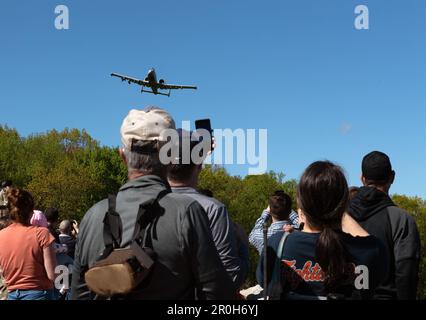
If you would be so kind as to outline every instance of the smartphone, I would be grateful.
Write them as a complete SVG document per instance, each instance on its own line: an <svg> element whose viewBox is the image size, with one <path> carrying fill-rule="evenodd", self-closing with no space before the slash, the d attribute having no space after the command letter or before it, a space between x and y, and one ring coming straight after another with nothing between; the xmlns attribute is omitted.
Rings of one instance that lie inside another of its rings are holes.
<svg viewBox="0 0 426 320"><path fill-rule="evenodd" d="M196 130L203 129L208 131L209 133L210 131L211 146L211 150L213 150L214 146L213 136L213 132L210 119L200 119L195 121L195 126Z"/></svg>
<svg viewBox="0 0 426 320"><path fill-rule="evenodd" d="M195 126L196 130L200 129L204 129L208 131L212 134L213 132L211 126L211 124L210 119L200 119L195 121Z"/></svg>

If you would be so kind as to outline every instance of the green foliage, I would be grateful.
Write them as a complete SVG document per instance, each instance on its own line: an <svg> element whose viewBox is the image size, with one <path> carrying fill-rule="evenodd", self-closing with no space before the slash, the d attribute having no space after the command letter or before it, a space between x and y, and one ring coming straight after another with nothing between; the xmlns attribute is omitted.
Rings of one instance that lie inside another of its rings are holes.
<svg viewBox="0 0 426 320"><path fill-rule="evenodd" d="M32 135L26 138L20 137L16 130L0 126L0 180L11 179L15 185L29 190L33 195L38 209L44 210L48 207L53 206L59 209L62 218L81 219L85 212L96 202L106 197L110 193L116 193L126 179L127 173L117 149L102 147L83 130L74 129L70 130L66 129L60 132L54 130L41 134Z"/></svg>
<svg viewBox="0 0 426 320"><path fill-rule="evenodd" d="M21 164L19 163L18 159L22 159L24 155L22 149L23 142L21 138L16 130L5 127L0 126L0 176L2 180L13 179L19 184L22 185L25 179L23 172L23 168L20 168ZM18 161L10 161L10 159L14 159Z"/></svg>
<svg viewBox="0 0 426 320"><path fill-rule="evenodd" d="M116 148L102 147L83 130L72 129L59 132L54 130L41 134L32 135L26 138L21 137L16 130L0 125L0 181L11 179L15 185L30 190L36 201L37 208L43 210L50 206L58 207L62 218L70 218L80 220L84 214L91 206L111 193L116 193L127 178L126 168ZM263 175L241 177L229 175L223 168L215 166L206 166L200 176L200 188L210 189L216 198L226 205L233 221L241 225L248 235L256 220L267 206L268 197L274 190L283 189L292 196L293 208L297 208L295 200L297 184L295 180L284 181L284 174L271 172ZM419 198L412 198L401 195L393 195L395 203L412 214L417 223L422 243L426 243L426 202ZM423 246L418 297L426 299L426 252ZM255 271L258 258L258 253L254 248L250 248L250 259L251 267L247 286L255 284Z"/></svg>

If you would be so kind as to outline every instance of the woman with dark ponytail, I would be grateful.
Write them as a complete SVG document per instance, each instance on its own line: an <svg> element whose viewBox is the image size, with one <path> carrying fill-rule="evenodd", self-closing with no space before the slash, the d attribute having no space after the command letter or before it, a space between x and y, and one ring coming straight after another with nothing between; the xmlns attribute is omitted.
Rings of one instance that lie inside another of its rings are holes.
<svg viewBox="0 0 426 320"><path fill-rule="evenodd" d="M382 275L387 267L384 263L385 259L385 251L382 244L375 238L369 235L345 214L349 199L349 191L345 175L340 167L328 161L320 161L312 164L306 169L299 182L297 193L297 200L299 220L303 225L303 231L290 234L286 239L283 246L282 252L277 255L281 257L281 273L282 297L307 298L316 299L330 297L352 298L357 297L366 298L370 297L373 290L381 281ZM273 236L270 240L267 251L270 268L268 274L272 273L272 268L276 260L279 243L283 237L283 233ZM262 284L263 271L260 263L258 270L258 280Z"/></svg>
<svg viewBox="0 0 426 320"><path fill-rule="evenodd" d="M326 288L331 290L345 278L348 259L340 239L338 232L341 228L341 223L343 216L348 204L349 194L347 182L342 170L338 167L329 162L316 162L308 167L302 177L298 186L297 199L299 214L302 218L307 232L319 232L319 237L316 244L315 253L316 260L320 266L324 276L324 280Z"/></svg>

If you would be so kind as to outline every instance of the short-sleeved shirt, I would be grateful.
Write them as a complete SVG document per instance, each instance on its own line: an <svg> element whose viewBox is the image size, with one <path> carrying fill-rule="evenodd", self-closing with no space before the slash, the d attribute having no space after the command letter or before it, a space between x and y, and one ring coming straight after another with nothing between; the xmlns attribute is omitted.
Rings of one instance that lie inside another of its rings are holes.
<svg viewBox="0 0 426 320"><path fill-rule="evenodd" d="M16 223L0 231L0 265L9 291L19 290L47 290L53 288L53 282L48 279L44 264L43 249L47 248L53 243L54 239L47 228L31 226L26 226Z"/></svg>

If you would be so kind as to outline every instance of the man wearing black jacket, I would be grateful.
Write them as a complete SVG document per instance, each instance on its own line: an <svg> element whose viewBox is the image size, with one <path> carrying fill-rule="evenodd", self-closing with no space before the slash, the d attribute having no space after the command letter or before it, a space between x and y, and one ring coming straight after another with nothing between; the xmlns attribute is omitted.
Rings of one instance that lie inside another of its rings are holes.
<svg viewBox="0 0 426 320"><path fill-rule="evenodd" d="M375 298L380 299L416 299L420 254L420 239L416 224L412 216L395 205L389 196L389 190L395 179L395 171L393 171L389 157L382 152L374 151L364 157L362 164L362 175L361 179L364 186L352 200L349 207L349 214L368 232L383 241L388 251L389 263L389 272L381 286L376 289Z"/></svg>

